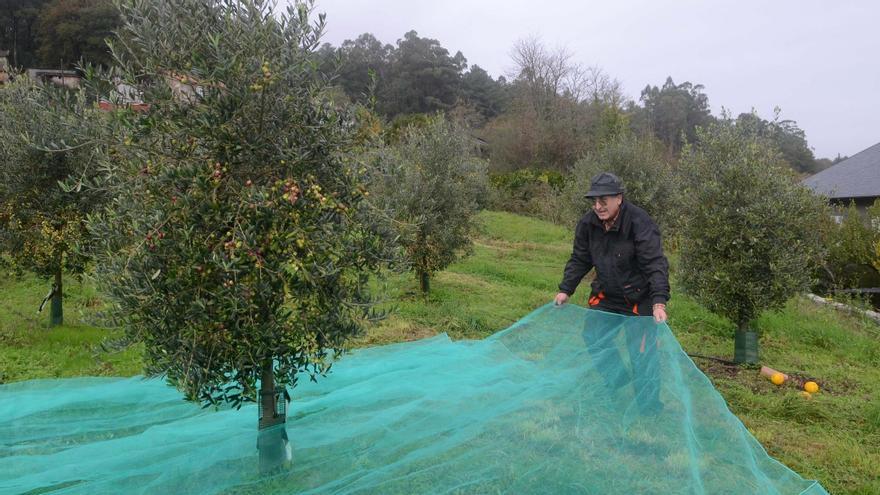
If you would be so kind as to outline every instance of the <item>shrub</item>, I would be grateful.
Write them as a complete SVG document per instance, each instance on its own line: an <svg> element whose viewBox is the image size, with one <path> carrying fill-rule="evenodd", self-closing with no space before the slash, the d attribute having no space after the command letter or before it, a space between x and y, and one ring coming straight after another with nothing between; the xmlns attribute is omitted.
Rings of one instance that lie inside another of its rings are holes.
<svg viewBox="0 0 880 495"><path fill-rule="evenodd" d="M880 268L875 268L876 245L880 242L880 201L877 201L864 215L859 212L853 203L840 212L840 223L832 227L827 242L829 254L825 267L830 280L826 280L827 288L850 288L873 287L880 283Z"/></svg>
<svg viewBox="0 0 880 495"><path fill-rule="evenodd" d="M567 224L571 223L567 210L561 200L567 177L560 172L549 170L527 169L521 169L513 172L503 173L491 173L489 179L490 186L488 207L494 210L501 210L530 216L561 224Z"/></svg>
<svg viewBox="0 0 880 495"><path fill-rule="evenodd" d="M872 263L873 267L879 272L880 272L880 241L878 241L877 243L876 241L874 248L875 248L874 259Z"/></svg>

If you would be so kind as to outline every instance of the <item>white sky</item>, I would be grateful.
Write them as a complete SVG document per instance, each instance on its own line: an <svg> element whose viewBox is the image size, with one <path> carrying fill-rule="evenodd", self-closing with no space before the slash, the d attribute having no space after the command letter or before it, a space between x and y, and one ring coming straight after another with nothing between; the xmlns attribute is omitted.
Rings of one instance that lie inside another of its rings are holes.
<svg viewBox="0 0 880 495"><path fill-rule="evenodd" d="M460 50L471 65L479 65L495 77L510 71L510 50L516 40L535 34L550 48L565 47L573 53L576 61L588 66L597 65L623 84L624 93L635 100L646 85L661 85L669 75L678 83L688 81L704 85L715 115L724 107L735 115L753 108L764 118L771 118L774 106L780 106L783 118L796 120L819 158L852 155L880 141L880 2L865 0L704 0L608 0L604 1L546 0L540 2L516 0L317 0L316 11L328 14L324 41L337 45L368 31L385 43L393 44L412 28L421 36L436 39L453 54Z"/></svg>

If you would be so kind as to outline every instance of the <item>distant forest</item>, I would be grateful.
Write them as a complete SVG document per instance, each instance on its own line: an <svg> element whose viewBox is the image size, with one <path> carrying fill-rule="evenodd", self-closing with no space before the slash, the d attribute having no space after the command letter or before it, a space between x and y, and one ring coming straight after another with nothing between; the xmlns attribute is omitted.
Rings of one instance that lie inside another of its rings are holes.
<svg viewBox="0 0 880 495"><path fill-rule="evenodd" d="M443 112L465 121L488 143L494 168L518 169L528 167L563 170L623 127L641 136L652 136L662 143L671 155L676 155L685 143L696 139L695 127L706 125L715 119L702 85L689 82L676 83L670 76L660 85L646 85L636 102L623 95L618 81L598 67L585 67L575 62L573 53L563 50L549 50L536 38L521 39L512 49L513 74L494 78L478 65L470 65L462 52L452 54L436 40L419 36L416 31L409 31L393 45L383 43L371 34L365 33L336 47L326 43L318 52L323 70L350 102L369 105L390 122L415 114ZM778 113L768 120L745 112L736 118L738 124L758 127L761 134L773 140L791 167L801 174L813 174L833 164L830 159L816 159L802 130L795 121L780 119Z"/></svg>
<svg viewBox="0 0 880 495"><path fill-rule="evenodd" d="M393 44L384 43L368 32L337 46L325 44L318 50L316 63L337 90L336 99L365 106L383 118L393 128L405 125L417 115L441 112L471 127L475 136L483 140L493 170L501 172L527 168L565 172L581 156L599 148L603 142L623 132L658 141L673 159L696 136L695 129L718 118L710 112L709 100L702 85L686 81L676 83L671 76L659 85L646 84L636 102L623 94L618 81L598 67L582 66L568 50L550 50L536 38L523 38L512 47L513 73L494 78L478 65L470 65L462 52L452 54L436 40L419 36L416 31L409 31ZM105 66L113 62L104 40L111 36L120 21L111 0L0 0L0 51L7 51L11 67L73 68L83 62ZM735 118L738 124L756 127L760 133L773 140L789 166L802 175L814 174L841 159L815 158L804 133L794 120L781 119L779 112L768 119L747 112Z"/></svg>

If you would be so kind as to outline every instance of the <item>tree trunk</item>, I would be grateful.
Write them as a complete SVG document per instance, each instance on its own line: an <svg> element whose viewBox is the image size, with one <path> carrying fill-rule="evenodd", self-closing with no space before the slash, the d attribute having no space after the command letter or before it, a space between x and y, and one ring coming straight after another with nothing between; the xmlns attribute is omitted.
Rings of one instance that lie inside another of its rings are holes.
<svg viewBox="0 0 880 495"><path fill-rule="evenodd" d="M274 384L274 376L272 362L273 361L269 360L263 364L261 375L260 402L259 412L260 414L258 428L262 429L285 423L286 419L286 414L279 410L278 397Z"/></svg>
<svg viewBox="0 0 880 495"><path fill-rule="evenodd" d="M423 271L419 271L418 276L420 284L420 289L423 295L426 296L428 295L430 288L430 276L427 272Z"/></svg>
<svg viewBox="0 0 880 495"><path fill-rule="evenodd" d="M63 325L63 297L62 274L61 270L59 267L55 273L55 278L53 290L53 294L51 299L50 316L50 326L54 326Z"/></svg>
<svg viewBox="0 0 880 495"><path fill-rule="evenodd" d="M12 27L12 60L13 60L10 64L10 74L13 72L12 67L20 68L18 57L17 46L17 38L18 34L17 29L17 19L13 14L11 23Z"/></svg>
<svg viewBox="0 0 880 495"><path fill-rule="evenodd" d="M735 343L734 362L738 364L757 364L759 360L758 347L758 336L756 332L750 329L749 322L744 322L739 324L735 336Z"/></svg>
<svg viewBox="0 0 880 495"><path fill-rule="evenodd" d="M262 473L269 473L291 461L292 453L286 431L286 413L283 402L279 408L279 401L285 401L275 388L272 360L268 360L263 364L261 375L260 401L258 410L259 416L257 446L259 454L259 468Z"/></svg>

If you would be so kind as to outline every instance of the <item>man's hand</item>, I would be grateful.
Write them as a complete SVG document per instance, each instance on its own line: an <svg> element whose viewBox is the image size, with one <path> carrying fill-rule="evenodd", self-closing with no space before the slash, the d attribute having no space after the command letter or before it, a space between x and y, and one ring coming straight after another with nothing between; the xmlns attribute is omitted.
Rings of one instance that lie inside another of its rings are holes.
<svg viewBox="0 0 880 495"><path fill-rule="evenodd" d="M563 292L559 292L556 296L554 301L556 306L560 306L564 304L568 301L569 297L569 295Z"/></svg>
<svg viewBox="0 0 880 495"><path fill-rule="evenodd" d="M668 317L667 316L665 308L665 304L654 304L653 309L653 315L656 323L662 323L666 321Z"/></svg>

